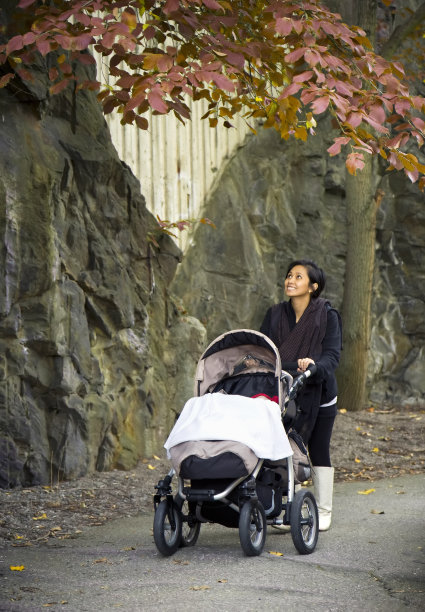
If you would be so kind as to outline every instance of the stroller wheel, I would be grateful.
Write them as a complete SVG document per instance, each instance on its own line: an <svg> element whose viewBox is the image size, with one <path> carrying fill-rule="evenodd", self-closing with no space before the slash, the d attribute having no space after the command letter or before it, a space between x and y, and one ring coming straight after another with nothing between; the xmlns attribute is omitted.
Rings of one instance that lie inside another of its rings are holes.
<svg viewBox="0 0 425 612"><path fill-rule="evenodd" d="M257 556L261 554L264 547L266 536L266 517L264 509L260 501L247 500L243 505L240 512L239 523L239 534L241 546L244 552L248 556Z"/></svg>
<svg viewBox="0 0 425 612"><path fill-rule="evenodd" d="M318 511L316 502L314 496L310 491L303 489L295 493L294 500L291 507L291 515L290 519L291 527L291 535L295 546L300 554L309 554L313 552L316 546L318 537Z"/></svg>
<svg viewBox="0 0 425 612"><path fill-rule="evenodd" d="M154 540L158 550L164 556L170 556L176 552L179 547L182 533L182 525L181 512L174 502L170 503L165 498L158 506L155 512L153 530Z"/></svg>
<svg viewBox="0 0 425 612"><path fill-rule="evenodd" d="M190 511L189 503L177 495L174 497L174 502L181 512L182 520L182 533L179 547L188 547L193 546L196 544L200 532L201 524L193 515Z"/></svg>

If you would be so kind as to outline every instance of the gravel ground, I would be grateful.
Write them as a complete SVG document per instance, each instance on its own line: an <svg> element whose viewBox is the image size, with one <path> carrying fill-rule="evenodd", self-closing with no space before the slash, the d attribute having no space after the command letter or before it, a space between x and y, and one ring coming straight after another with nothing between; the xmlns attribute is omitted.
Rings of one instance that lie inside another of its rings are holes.
<svg viewBox="0 0 425 612"><path fill-rule="evenodd" d="M128 472L117 471L98 473L74 481L57 483L52 486L38 486L24 489L0 490L0 545L29 546L55 539L74 538L88 526L101 525L112 519L131 516L141 513L153 513L153 500L154 486L171 468L164 454L142 460L134 469ZM337 481L369 481L409 474L423 473L425 466L425 410L417 408L383 410L372 409L355 413L340 412L336 420L332 442L332 456Z"/></svg>

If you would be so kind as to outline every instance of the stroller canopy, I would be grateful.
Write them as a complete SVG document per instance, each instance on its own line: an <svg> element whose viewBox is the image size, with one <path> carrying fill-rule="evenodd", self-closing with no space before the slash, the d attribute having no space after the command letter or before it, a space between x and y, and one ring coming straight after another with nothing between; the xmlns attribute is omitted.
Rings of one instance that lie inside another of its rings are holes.
<svg viewBox="0 0 425 612"><path fill-rule="evenodd" d="M194 395L199 396L216 390L217 384L224 380L249 375L266 375L269 379L274 378L275 393L278 397L279 404L282 408L283 395L282 386L280 382L281 366L280 356L277 348L269 338L258 331L246 329L240 329L227 332L216 338L207 348L199 359L195 377L195 386Z"/></svg>

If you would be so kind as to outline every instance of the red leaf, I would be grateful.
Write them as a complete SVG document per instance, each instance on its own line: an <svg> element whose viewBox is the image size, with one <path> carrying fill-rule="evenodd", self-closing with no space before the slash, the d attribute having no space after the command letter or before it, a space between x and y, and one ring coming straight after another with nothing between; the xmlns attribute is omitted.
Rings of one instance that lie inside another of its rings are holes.
<svg viewBox="0 0 425 612"><path fill-rule="evenodd" d="M74 39L73 43L73 47L77 50L85 50L88 46L94 42L94 38L90 35L92 34L85 33L80 35Z"/></svg>
<svg viewBox="0 0 425 612"><path fill-rule="evenodd" d="M346 166L350 174L356 175L357 170L362 170L365 164L363 154L354 152L349 154L346 161Z"/></svg>
<svg viewBox="0 0 425 612"><path fill-rule="evenodd" d="M149 92L147 97L152 108L154 110L161 114L167 113L168 109L167 104L163 100L160 92L156 89L150 92Z"/></svg>
<svg viewBox="0 0 425 612"><path fill-rule="evenodd" d="M293 24L292 20L291 20L287 18L277 18L276 20L275 29L277 33L283 35L281 36L286 36L290 34L292 30Z"/></svg>
<svg viewBox="0 0 425 612"><path fill-rule="evenodd" d="M351 141L349 137L339 137L334 139L334 144L326 150L332 156L339 154L341 150L341 146L344 145L349 144L347 143Z"/></svg>
<svg viewBox="0 0 425 612"><path fill-rule="evenodd" d="M418 180L419 176L419 173L416 169L412 171L405 169L405 173L408 177L412 183L414 183Z"/></svg>
<svg viewBox="0 0 425 612"><path fill-rule="evenodd" d="M218 10L222 11L223 10L220 4L214 0L202 0L202 3L208 8L214 10Z"/></svg>
<svg viewBox="0 0 425 612"><path fill-rule="evenodd" d="M26 9L27 8L36 2L36 0L20 0L18 4L18 7L22 9Z"/></svg>
<svg viewBox="0 0 425 612"><path fill-rule="evenodd" d="M302 84L300 83L293 82L287 87L283 90L279 97L279 99L283 99L295 94L296 93L302 88Z"/></svg>
<svg viewBox="0 0 425 612"><path fill-rule="evenodd" d="M27 33L23 35L23 44L25 45L29 45L35 42L36 38L35 34L32 32L27 32Z"/></svg>
<svg viewBox="0 0 425 612"><path fill-rule="evenodd" d="M52 86L51 86L49 90L51 94L57 94L61 92L67 87L71 80L72 79L68 78L57 83Z"/></svg>
<svg viewBox="0 0 425 612"><path fill-rule="evenodd" d="M169 55L165 54L161 54L157 62L158 69L162 72L168 72L171 68L173 65L173 61L172 59Z"/></svg>
<svg viewBox="0 0 425 612"><path fill-rule="evenodd" d="M36 45L37 49L40 53L43 56L48 55L46 54L50 52L50 42L44 39L40 39L36 41Z"/></svg>
<svg viewBox="0 0 425 612"><path fill-rule="evenodd" d="M129 100L126 105L126 110L132 110L141 105L146 99L146 92L143 90Z"/></svg>
<svg viewBox="0 0 425 612"><path fill-rule="evenodd" d="M149 123L147 119L143 117L137 116L135 118L135 122L138 128L140 129L147 130L149 126Z"/></svg>
<svg viewBox="0 0 425 612"><path fill-rule="evenodd" d="M93 56L88 53L82 53L81 55L80 53L78 59L82 64L87 65L92 65L96 63L96 61Z"/></svg>
<svg viewBox="0 0 425 612"><path fill-rule="evenodd" d="M9 55L15 51L20 50L23 48L23 37L22 35L18 35L13 37L12 37L8 42L6 46L6 54Z"/></svg>
<svg viewBox="0 0 425 612"><path fill-rule="evenodd" d="M0 78L0 88L1 88L5 87L14 76L14 73L7 73Z"/></svg>
<svg viewBox="0 0 425 612"><path fill-rule="evenodd" d="M346 96L350 97L353 93L353 89L350 85L343 82L339 80L335 80L335 87L338 92L339 93Z"/></svg>
<svg viewBox="0 0 425 612"><path fill-rule="evenodd" d="M329 103L329 96L322 96L324 97L319 97L315 99L312 103L312 107L314 114L320 114L324 112L328 107Z"/></svg>
<svg viewBox="0 0 425 612"><path fill-rule="evenodd" d="M294 63L304 56L305 53L308 49L304 47L295 50L292 52L286 55L284 59L286 63Z"/></svg>
<svg viewBox="0 0 425 612"><path fill-rule="evenodd" d="M242 53L228 52L226 54L226 58L229 63L234 66L235 66L241 70L243 70L245 63L245 59Z"/></svg>
<svg viewBox="0 0 425 612"><path fill-rule="evenodd" d="M293 82L296 83L309 81L308 80L313 76L314 72L312 71L306 71L304 72L294 76L293 78Z"/></svg>
<svg viewBox="0 0 425 612"><path fill-rule="evenodd" d="M178 10L179 6L179 0L167 0L164 7L164 13L168 15L169 14Z"/></svg>
<svg viewBox="0 0 425 612"><path fill-rule="evenodd" d="M235 83L225 76L225 75L217 73L211 73L211 77L213 82L221 89L225 91L233 92L235 88Z"/></svg>

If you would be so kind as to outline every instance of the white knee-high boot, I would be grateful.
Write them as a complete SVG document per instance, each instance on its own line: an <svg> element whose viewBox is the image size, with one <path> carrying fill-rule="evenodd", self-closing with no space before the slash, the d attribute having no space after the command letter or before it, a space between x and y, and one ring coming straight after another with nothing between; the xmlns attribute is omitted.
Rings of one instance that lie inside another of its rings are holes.
<svg viewBox="0 0 425 612"><path fill-rule="evenodd" d="M334 467L314 466L312 468L312 478L314 487L314 491L319 513L319 531L327 531L330 527L331 521L333 492L334 474Z"/></svg>

